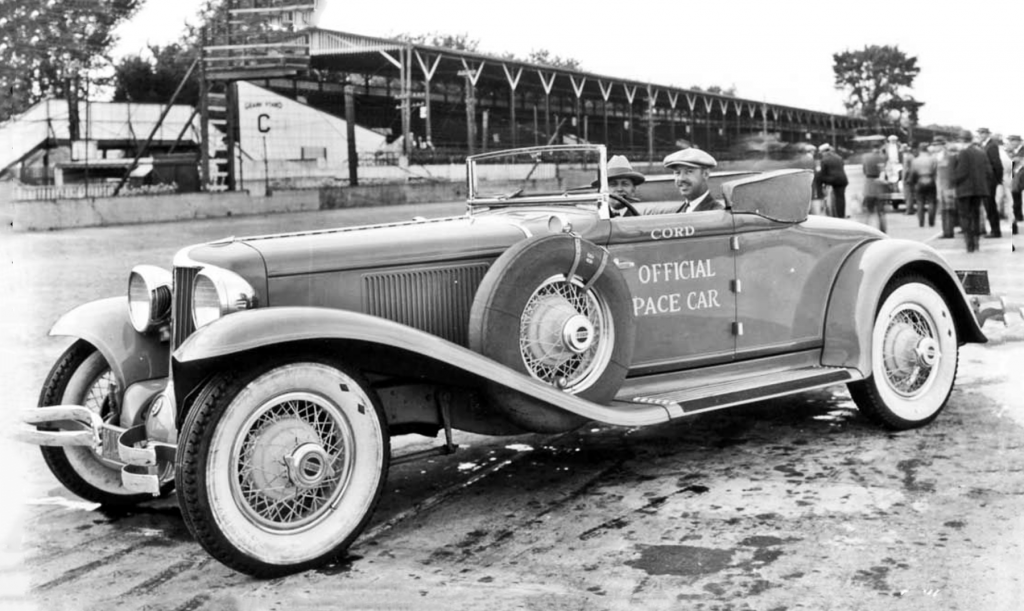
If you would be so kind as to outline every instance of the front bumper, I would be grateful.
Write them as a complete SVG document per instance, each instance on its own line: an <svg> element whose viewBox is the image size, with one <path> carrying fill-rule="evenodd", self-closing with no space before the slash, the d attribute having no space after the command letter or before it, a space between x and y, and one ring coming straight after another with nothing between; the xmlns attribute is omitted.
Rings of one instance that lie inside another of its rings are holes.
<svg viewBox="0 0 1024 611"><path fill-rule="evenodd" d="M121 469L122 484L129 494L142 493L159 496L161 484L168 479L163 475L171 471L168 467L174 466L177 445L148 439L145 423L127 429L104 422L99 415L83 406L62 405L21 410L21 425L16 428L14 435L16 440L35 445L55 447L88 447L107 463Z"/></svg>

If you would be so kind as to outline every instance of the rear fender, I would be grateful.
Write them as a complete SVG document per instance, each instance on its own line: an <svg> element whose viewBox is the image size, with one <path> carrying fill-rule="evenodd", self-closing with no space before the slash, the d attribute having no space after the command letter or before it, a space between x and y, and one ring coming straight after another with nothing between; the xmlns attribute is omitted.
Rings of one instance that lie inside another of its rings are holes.
<svg viewBox="0 0 1024 611"><path fill-rule="evenodd" d="M960 343L974 342L983 343L987 340L971 310L967 297L960 282L946 261L931 248L919 242L895 239L885 239L866 243L851 253L838 274L830 297L825 321L822 366L855 367L865 378L871 374L871 340L875 317L883 291L892 279L899 273L917 273L934 283L948 303L956 324Z"/></svg>
<svg viewBox="0 0 1024 611"><path fill-rule="evenodd" d="M280 307L238 312L222 318L196 331L173 354L175 387L181 398L191 393L211 373L204 364L221 359L236 361L246 353L277 345L319 341L337 341L379 346L446 365L483 380L505 386L553 406L599 422L627 426L638 426L668 421L672 415L664 406L654 405L622 410L594 403L554 388L461 346L409 326L365 314L342 310L308 307Z"/></svg>
<svg viewBox="0 0 1024 611"><path fill-rule="evenodd" d="M140 334L132 326L128 316L127 301L125 297L114 297L83 304L61 316L50 330L50 335L77 337L91 344L105 357L122 389L141 381L167 377L169 373L169 359L170 349L167 342L162 342L157 334Z"/></svg>

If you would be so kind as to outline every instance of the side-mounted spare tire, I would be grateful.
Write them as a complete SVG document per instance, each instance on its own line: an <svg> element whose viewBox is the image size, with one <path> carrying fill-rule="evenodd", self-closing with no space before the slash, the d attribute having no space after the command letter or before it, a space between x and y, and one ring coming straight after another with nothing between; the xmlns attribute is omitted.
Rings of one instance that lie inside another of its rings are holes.
<svg viewBox="0 0 1024 611"><path fill-rule="evenodd" d="M469 348L526 375L597 403L611 402L626 377L634 348L635 328L628 286L607 250L570 233L531 238L509 248L489 269L476 294L470 315ZM495 383L485 385L484 394L516 424L530 431L549 433L566 431L582 425L586 419Z"/></svg>

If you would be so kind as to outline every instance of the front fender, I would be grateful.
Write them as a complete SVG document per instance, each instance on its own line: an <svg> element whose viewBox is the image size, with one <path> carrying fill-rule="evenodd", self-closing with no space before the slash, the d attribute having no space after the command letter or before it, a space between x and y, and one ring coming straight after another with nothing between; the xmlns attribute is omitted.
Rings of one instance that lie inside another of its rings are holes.
<svg viewBox="0 0 1024 611"><path fill-rule="evenodd" d="M875 318L883 291L895 275L902 272L917 273L933 282L945 298L956 321L960 343L972 342L983 343L987 340L971 310L967 297L960 282L946 261L930 247L919 242L896 239L875 240L862 245L849 256L838 274L829 299L825 323L822 366L853 367L866 377L871 374L871 339Z"/></svg>
<svg viewBox="0 0 1024 611"><path fill-rule="evenodd" d="M315 340L334 340L370 343L388 347L449 365L488 381L505 386L558 408L577 414L587 419L620 426L638 426L665 422L675 415L662 405L620 407L601 405L559 390L487 358L466 348L412 327L377 317L350 311L311 307L278 307L239 312L224 317L196 331L173 353L174 361L186 367L199 361L228 357L274 345Z"/></svg>
<svg viewBox="0 0 1024 611"><path fill-rule="evenodd" d="M60 317L50 330L50 335L76 337L91 343L105 358L124 389L137 382L165 377L169 375L169 346L155 334L149 335L138 333L132 326L128 316L126 297L114 297L86 303L73 309Z"/></svg>

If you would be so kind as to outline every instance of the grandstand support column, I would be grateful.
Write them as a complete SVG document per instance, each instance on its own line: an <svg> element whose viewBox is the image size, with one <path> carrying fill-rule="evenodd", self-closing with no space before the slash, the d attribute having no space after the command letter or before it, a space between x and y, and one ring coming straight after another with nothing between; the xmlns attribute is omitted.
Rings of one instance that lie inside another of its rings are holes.
<svg viewBox="0 0 1024 611"><path fill-rule="evenodd" d="M535 103L533 106L534 146L539 146L539 125L538 108Z"/></svg>
<svg viewBox="0 0 1024 611"><path fill-rule="evenodd" d="M481 122L482 120L481 139L481 152L485 154L488 150L489 126L489 110L485 108L482 112Z"/></svg>
<svg viewBox="0 0 1024 611"><path fill-rule="evenodd" d="M464 58L462 59L463 69L458 72L458 75L465 77L465 87L467 123L467 139L469 154L473 156L475 150L476 132L476 85L479 78L482 73L484 62L481 62L476 69L471 69Z"/></svg>
<svg viewBox="0 0 1024 611"><path fill-rule="evenodd" d="M654 158L654 143L655 121L654 111L658 95L658 91L652 89L652 85L648 84L647 89L648 111L648 124L647 134L648 146L648 163L652 165Z"/></svg>
<svg viewBox="0 0 1024 611"><path fill-rule="evenodd" d="M586 83L586 77L582 77L579 83L577 83L575 77L570 74L569 76L575 96L575 100L574 111L575 115L573 120L573 124L576 129L576 136L578 139L582 128L582 109L581 111L582 102L581 98L583 89Z"/></svg>
<svg viewBox="0 0 1024 611"><path fill-rule="evenodd" d="M469 155L475 155L476 127L476 102L475 89L468 71L465 77L465 93L467 140Z"/></svg>
<svg viewBox="0 0 1024 611"><path fill-rule="evenodd" d="M344 95L348 165L350 186L358 186L358 157L355 128L356 124L356 113L355 104L354 87L351 83L346 82L343 89Z"/></svg>
<svg viewBox="0 0 1024 611"><path fill-rule="evenodd" d="M515 77L513 77L506 64L503 63L502 66L510 88L510 114L511 128L512 148L518 148L518 130L516 112L516 90L522 74L522 67L519 67L516 71Z"/></svg>
<svg viewBox="0 0 1024 611"><path fill-rule="evenodd" d="M238 108L237 81L228 81L226 85L227 112L226 117L228 161L227 168L228 174L227 178L228 190L235 191L241 187L241 161L236 154L237 144L237 135L236 130L239 115Z"/></svg>
<svg viewBox="0 0 1024 611"><path fill-rule="evenodd" d="M206 67L206 55L207 31L204 25L200 31L200 61L199 66L200 72L199 85L200 137L200 178L202 191L207 191L211 182L210 170L209 109L208 97L210 92L210 85L207 80Z"/></svg>
<svg viewBox="0 0 1024 611"><path fill-rule="evenodd" d="M549 139L552 135L550 119L550 95L553 85L556 73L552 72L549 79L545 77L545 75L542 71L537 70L538 75L540 78L545 94L545 134Z"/></svg>
<svg viewBox="0 0 1024 611"><path fill-rule="evenodd" d="M637 88L636 86L631 87L624 83L623 85L628 102L627 109L627 126L629 150L632 156L634 145L634 136L633 105Z"/></svg>
<svg viewBox="0 0 1024 611"><path fill-rule="evenodd" d="M676 135L676 124L678 116L677 110L677 106L679 95L678 91L674 92L668 91L666 93L670 105L670 109L667 115L670 128L670 136L671 146L674 147L677 140Z"/></svg>
<svg viewBox="0 0 1024 611"><path fill-rule="evenodd" d="M414 52L424 75L424 82L425 132L425 139L428 145L432 145L432 124L431 101L431 82L440 61L442 55L438 54L433 63L429 68L418 50Z"/></svg>
<svg viewBox="0 0 1024 611"><path fill-rule="evenodd" d="M399 51L400 64L399 68L401 85L400 88L401 110L402 132L402 153L407 159L410 154L411 104L411 66L410 62L411 58L411 47L401 47Z"/></svg>
<svg viewBox="0 0 1024 611"><path fill-rule="evenodd" d="M602 95L603 103L603 142L607 147L609 144L609 133L608 129L609 115L609 100L612 89L613 83L608 83L607 89L601 80L598 80L598 84Z"/></svg>

